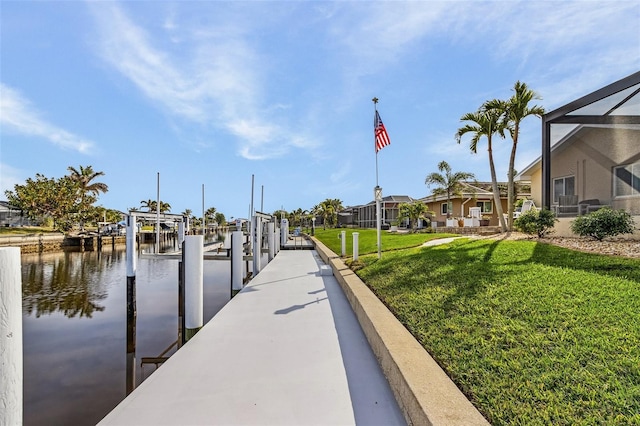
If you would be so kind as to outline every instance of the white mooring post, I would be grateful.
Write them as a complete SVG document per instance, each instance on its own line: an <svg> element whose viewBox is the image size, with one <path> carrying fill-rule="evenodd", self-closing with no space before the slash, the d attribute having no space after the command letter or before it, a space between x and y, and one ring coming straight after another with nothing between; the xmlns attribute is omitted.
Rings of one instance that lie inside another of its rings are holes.
<svg viewBox="0 0 640 426"><path fill-rule="evenodd" d="M260 272L261 268L262 231L262 221L260 217L254 215L253 220L254 229L253 233L254 241L252 242L253 254L253 278Z"/></svg>
<svg viewBox="0 0 640 426"><path fill-rule="evenodd" d="M354 261L358 260L359 252L359 233L357 232L352 233L353 239L353 259Z"/></svg>
<svg viewBox="0 0 640 426"><path fill-rule="evenodd" d="M126 364L126 395L130 394L135 388L135 374L136 334L136 321L137 317L136 296L136 271L137 267L136 244L136 236L137 228L135 215L128 215L126 218L126 287L127 319L127 341Z"/></svg>
<svg viewBox="0 0 640 426"><path fill-rule="evenodd" d="M136 215L128 215L126 218L126 271L127 277L131 277L135 278L137 258L136 253L136 235L137 231L136 220Z"/></svg>
<svg viewBox="0 0 640 426"><path fill-rule="evenodd" d="M343 258L346 254L346 231L341 231L340 237L341 239L341 255Z"/></svg>
<svg viewBox="0 0 640 426"><path fill-rule="evenodd" d="M231 235L231 281L232 290L237 291L242 290L243 286L243 235L242 231L234 231Z"/></svg>
<svg viewBox="0 0 640 426"><path fill-rule="evenodd" d="M181 247L186 235L186 230L188 218L184 217L182 221L178 223L178 246Z"/></svg>
<svg viewBox="0 0 640 426"><path fill-rule="evenodd" d="M281 246L283 247L287 244L288 240L289 228L288 220L286 219L282 219L281 224Z"/></svg>
<svg viewBox="0 0 640 426"><path fill-rule="evenodd" d="M185 262L183 266L184 270L185 284L185 335L187 340L194 336L199 329L203 326L203 269L204 239L204 235L193 235L191 236L186 236L183 247Z"/></svg>
<svg viewBox="0 0 640 426"><path fill-rule="evenodd" d="M22 293L20 247L2 247L0 251L0 425L19 425L23 423L23 346L22 323Z"/></svg>
<svg viewBox="0 0 640 426"><path fill-rule="evenodd" d="M279 233L281 232L280 227L277 227L277 225L274 231L275 237L275 243L276 255L278 254L281 248L279 241L280 237L281 234Z"/></svg>
<svg viewBox="0 0 640 426"><path fill-rule="evenodd" d="M275 230L275 224L272 222L268 222L267 225L267 229L268 251L268 261L271 262L275 256L275 243L276 239Z"/></svg>
<svg viewBox="0 0 640 426"><path fill-rule="evenodd" d="M128 215L126 219L126 265L127 287L127 317L136 315L136 309L135 282L137 262L136 249L136 231L137 233L136 219L136 215Z"/></svg>

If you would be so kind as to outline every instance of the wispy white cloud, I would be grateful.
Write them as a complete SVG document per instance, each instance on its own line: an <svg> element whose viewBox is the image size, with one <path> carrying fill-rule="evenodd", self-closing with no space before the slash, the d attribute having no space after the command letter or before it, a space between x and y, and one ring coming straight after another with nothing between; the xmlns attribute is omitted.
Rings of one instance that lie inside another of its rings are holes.
<svg viewBox="0 0 640 426"><path fill-rule="evenodd" d="M316 144L303 134L290 127L282 115L278 115L281 109L269 105L265 99L264 62L257 51L243 37L245 32L240 28L215 28L190 27L188 32L180 33L181 26L175 13L171 12L162 25L174 42L180 44L180 53L170 51L176 47L163 47L159 37L155 37L127 16L123 8L114 3L90 3L99 31L99 49L101 57L110 65L134 84L144 95L169 114L201 125L223 130L237 138L239 154L248 159L257 160L282 156L293 148L311 148ZM181 45L179 40L189 40Z"/></svg>
<svg viewBox="0 0 640 426"><path fill-rule="evenodd" d="M40 114L33 106L30 101L23 96L16 90L4 84L0 83L0 122L4 129L16 132L20 134L42 138L62 148L77 151L84 154L88 154L93 148L95 144L91 141L83 138L52 124L41 118Z"/></svg>
<svg viewBox="0 0 640 426"><path fill-rule="evenodd" d="M510 35L503 38L494 55L499 59L507 60L514 57L520 58L524 66L523 73L536 85L536 89L544 97L544 104L554 108L627 75L640 68L640 34L637 29L640 18L640 2L554 2L552 12L547 2L527 2L508 9L509 18L497 21L497 31Z"/></svg>
<svg viewBox="0 0 640 426"><path fill-rule="evenodd" d="M520 76L543 96L545 105L559 104L619 77L619 70L638 68L638 55L627 53L638 48L637 19L639 6L631 2L552 2L518 2L374 2L365 6L360 2L337 2L308 5L289 4L275 8L258 5L249 9L221 6L190 22L182 6L170 5L154 26L132 18L127 11L129 4L90 2L98 31L98 51L103 60L128 80L148 99L172 118L218 131L234 137L239 155L253 160L280 157L297 149L311 150L315 156L323 153L316 148L323 142L322 124L309 118L315 113L327 120L326 104L332 105L332 114L350 110L368 89L362 75L382 75L392 64L405 62L417 54L428 56L431 44L446 43L460 50L485 52L490 66L497 67L496 62L521 67ZM283 75L294 77L299 70L289 60L297 51L277 52L263 47L272 40L281 43L307 27L310 33L322 35L309 48L318 47L317 62L307 65L324 70L301 78L307 93L323 93L323 108L315 111L314 106L274 92L272 87L282 87ZM594 59L588 47L602 44L615 46ZM620 38L618 43L611 43L611 38ZM507 90L513 81L504 83Z"/></svg>
<svg viewBox="0 0 640 426"><path fill-rule="evenodd" d="M340 14L330 16L331 22L328 22L329 31L336 45L342 45L346 48L345 56L349 56L370 70L383 67L388 63L396 60L406 54L412 43L423 38L427 33L433 33L443 25L440 19L446 19L445 12L448 6L442 3L402 2L374 2L363 8L361 3L346 3ZM352 60L349 65L354 65Z"/></svg>
<svg viewBox="0 0 640 426"><path fill-rule="evenodd" d="M487 66L497 61L520 67L520 74L529 81L543 82L556 81L548 96L553 103L567 101L586 90L615 80L638 69L640 65L640 34L637 29L640 16L640 3L632 1L600 2L568 1L559 2L503 1L466 2L378 2L363 9L358 2L347 3L339 13L333 13L328 25L336 46L342 46L346 65L345 74L357 77L362 74L370 74L418 54L428 58L430 44L445 42L456 48L466 49L469 53L486 52Z"/></svg>

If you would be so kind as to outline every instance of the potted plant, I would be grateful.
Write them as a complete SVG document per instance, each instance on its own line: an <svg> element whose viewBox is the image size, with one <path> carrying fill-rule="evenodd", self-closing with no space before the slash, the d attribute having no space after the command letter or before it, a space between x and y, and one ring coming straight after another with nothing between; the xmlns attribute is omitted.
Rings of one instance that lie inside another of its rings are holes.
<svg viewBox="0 0 640 426"><path fill-rule="evenodd" d="M395 220L391 222L390 231L391 232L397 232L398 230L398 226L399 222L396 220Z"/></svg>
<svg viewBox="0 0 640 426"><path fill-rule="evenodd" d="M464 227L464 219L463 217L459 217L455 219L457 219L458 228L459 227Z"/></svg>
<svg viewBox="0 0 640 426"><path fill-rule="evenodd" d="M490 216L486 215L483 215L479 221L480 226L488 226L490 222Z"/></svg>

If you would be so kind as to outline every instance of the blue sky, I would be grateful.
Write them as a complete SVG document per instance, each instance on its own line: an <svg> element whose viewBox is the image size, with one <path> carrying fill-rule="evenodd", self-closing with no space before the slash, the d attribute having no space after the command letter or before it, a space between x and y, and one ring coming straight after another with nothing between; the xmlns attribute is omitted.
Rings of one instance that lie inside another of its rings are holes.
<svg viewBox="0 0 640 426"><path fill-rule="evenodd" d="M346 206L372 201L375 176L372 97L379 98L378 109L392 142L378 154L379 182L385 195L427 196L430 192L423 179L444 159L457 171L473 172L479 180L490 180L485 143L476 155L470 154L466 138L460 146L453 139L463 113L475 111L486 99L510 97L513 84L521 79L543 97L537 103L549 111L640 69L640 1L366 2L306 2L142 1L138 2L0 1L0 95L1 105L0 194L39 172L49 177L62 177L70 166L90 166L106 174L101 179L110 189L98 199L100 205L124 211L156 196L156 179L159 172L161 197L177 214L188 208L200 216L204 183L206 207L214 206L228 217L247 217L251 200L251 175L255 175L254 207L260 211L262 186L264 190L263 211L309 209L327 198L340 198ZM520 170L540 155L540 119L525 120L515 167ZM506 180L510 141L497 141L494 152L499 180Z"/></svg>

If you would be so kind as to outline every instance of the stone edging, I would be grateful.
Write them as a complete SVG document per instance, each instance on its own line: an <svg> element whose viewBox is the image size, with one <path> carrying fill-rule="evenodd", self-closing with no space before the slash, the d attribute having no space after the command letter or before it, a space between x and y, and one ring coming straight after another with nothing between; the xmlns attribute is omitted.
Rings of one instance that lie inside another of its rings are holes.
<svg viewBox="0 0 640 426"><path fill-rule="evenodd" d="M408 424L413 425L489 425L486 420L457 387L428 353L375 295L343 261L316 238L311 237L317 252L326 263L330 265L349 302L386 377Z"/></svg>

